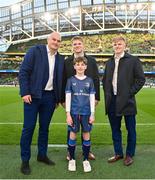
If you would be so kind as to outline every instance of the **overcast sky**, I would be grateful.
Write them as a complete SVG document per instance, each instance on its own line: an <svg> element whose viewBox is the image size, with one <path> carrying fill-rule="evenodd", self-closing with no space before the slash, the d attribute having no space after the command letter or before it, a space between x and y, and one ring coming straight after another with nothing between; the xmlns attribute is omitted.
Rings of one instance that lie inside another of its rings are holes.
<svg viewBox="0 0 155 180"><path fill-rule="evenodd" d="M0 7L5 6L11 5L15 3L22 1L20 0L0 0Z"/></svg>

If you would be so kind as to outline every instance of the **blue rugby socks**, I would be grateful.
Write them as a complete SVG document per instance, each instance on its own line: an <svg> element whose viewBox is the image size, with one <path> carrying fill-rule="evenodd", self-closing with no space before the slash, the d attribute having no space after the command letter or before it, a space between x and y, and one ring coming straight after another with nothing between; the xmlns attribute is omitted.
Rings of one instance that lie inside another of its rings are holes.
<svg viewBox="0 0 155 180"><path fill-rule="evenodd" d="M68 148L70 155L71 158L69 159L75 159L75 150L76 144L76 140L69 139L68 146Z"/></svg>
<svg viewBox="0 0 155 180"><path fill-rule="evenodd" d="M90 147L91 145L90 140L85 140L83 141L82 150L83 148L84 161L87 160L88 160L88 156L90 151Z"/></svg>

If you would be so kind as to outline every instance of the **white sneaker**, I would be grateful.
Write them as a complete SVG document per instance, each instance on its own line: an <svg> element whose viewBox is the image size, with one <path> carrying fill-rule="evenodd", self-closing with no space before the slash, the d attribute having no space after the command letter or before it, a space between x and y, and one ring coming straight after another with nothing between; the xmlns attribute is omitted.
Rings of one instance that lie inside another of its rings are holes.
<svg viewBox="0 0 155 180"><path fill-rule="evenodd" d="M72 159L73 160L69 160L68 166L68 170L71 171L76 171L76 161Z"/></svg>
<svg viewBox="0 0 155 180"><path fill-rule="evenodd" d="M91 170L91 166L88 160L85 160L84 162L83 160L83 164L84 172L90 172Z"/></svg>

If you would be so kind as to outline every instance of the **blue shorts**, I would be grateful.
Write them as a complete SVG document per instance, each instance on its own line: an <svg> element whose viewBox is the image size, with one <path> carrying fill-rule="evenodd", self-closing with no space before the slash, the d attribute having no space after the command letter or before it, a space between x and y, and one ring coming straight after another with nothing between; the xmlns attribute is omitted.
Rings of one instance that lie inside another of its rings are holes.
<svg viewBox="0 0 155 180"><path fill-rule="evenodd" d="M75 133L79 132L80 130L80 124L81 126L82 132L90 132L92 128L92 124L89 123L89 119L90 115L75 115L71 114L71 116L73 120L73 124L72 126L68 126L70 132L71 131Z"/></svg>

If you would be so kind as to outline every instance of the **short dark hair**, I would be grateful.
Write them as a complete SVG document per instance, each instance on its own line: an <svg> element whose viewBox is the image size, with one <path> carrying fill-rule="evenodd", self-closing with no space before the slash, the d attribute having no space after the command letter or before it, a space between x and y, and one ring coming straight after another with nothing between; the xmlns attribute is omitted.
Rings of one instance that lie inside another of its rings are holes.
<svg viewBox="0 0 155 180"><path fill-rule="evenodd" d="M78 58L74 58L73 64L75 65L76 63L83 62L86 66L87 64L87 59L84 57L76 57Z"/></svg>

